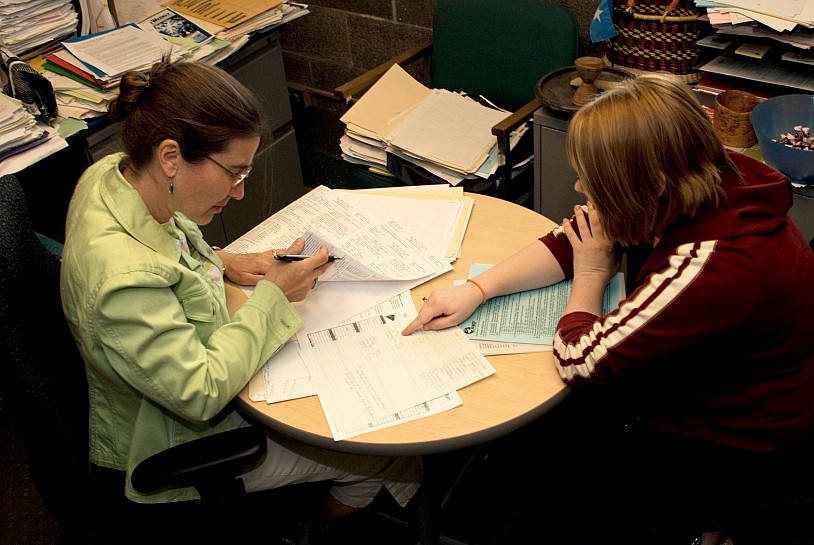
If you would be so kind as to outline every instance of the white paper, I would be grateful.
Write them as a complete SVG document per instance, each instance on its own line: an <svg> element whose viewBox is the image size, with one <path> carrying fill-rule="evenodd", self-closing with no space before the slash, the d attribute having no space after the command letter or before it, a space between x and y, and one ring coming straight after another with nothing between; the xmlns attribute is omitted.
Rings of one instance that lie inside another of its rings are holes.
<svg viewBox="0 0 814 545"><path fill-rule="evenodd" d="M477 347L481 354L485 356L493 355L516 354L528 353L553 352L553 346L547 345L502 342L473 340L473 344Z"/></svg>
<svg viewBox="0 0 814 545"><path fill-rule="evenodd" d="M291 340L282 349L268 360L261 370L263 381L263 399L270 403L305 397L317 394L316 386L313 382L307 369L299 356L299 342Z"/></svg>
<svg viewBox="0 0 814 545"><path fill-rule="evenodd" d="M257 252L277 248L286 248L299 236L307 233L308 229L318 228L325 232L334 229L347 231L349 224L368 225L379 225L354 208L350 202L342 197L343 193L320 186L278 212L226 247L227 252ZM428 252L429 257L421 263L411 264L426 267L430 264L435 268L425 276L407 280L365 281L323 281L327 275L322 276L305 301L293 304L306 323L305 328L310 330L332 326L371 307L427 281L453 267L442 257L436 256ZM332 270L347 259L349 263L354 257L331 240L327 245L330 251L344 257ZM401 243L413 242L416 249L424 244L411 234L409 241L401 238ZM246 295L250 297L254 288L249 286L240 286ZM419 211L423 201L410 199ZM340 232L340 238L348 236ZM383 237L387 230L381 230ZM352 251L357 252L355 245Z"/></svg>
<svg viewBox="0 0 814 545"><path fill-rule="evenodd" d="M312 335L302 329L297 334L297 340L291 339L286 345L264 364L261 370L262 381L256 382L250 389L250 400L255 401L265 400L270 403L288 400L317 394L316 384L312 381L308 371L299 355L301 347L309 348L314 345L308 338ZM355 323L375 316L386 315L393 315L395 319L406 324L417 314L409 290L374 306L357 315L347 319L344 323L359 328ZM320 331L316 336L325 336ZM341 325L335 327L350 327Z"/></svg>
<svg viewBox="0 0 814 545"><path fill-rule="evenodd" d="M254 252L287 247L299 236L310 234L326 244L332 254L342 258L320 277L320 281L397 280L412 280L434 276L453 268L443 258L431 253L423 242L392 219L385 221L374 221L357 209L339 192L335 192L324 186L319 186L276 213L231 244L225 249L235 252Z"/></svg>
<svg viewBox="0 0 814 545"><path fill-rule="evenodd" d="M386 325L357 333L300 353L312 377L317 383L320 400L329 422L334 422L338 430L359 429L370 423L454 391L494 373L494 369L457 328L450 328L440 331L418 331L409 336L401 336L401 326Z"/></svg>
<svg viewBox="0 0 814 545"><path fill-rule="evenodd" d="M385 317L390 321L406 326L417 314L415 306L409 291L405 291L338 323L334 326L312 329L301 328L296 334L299 345L302 349L307 350L314 347L350 333L378 326L383 326L386 322L380 318Z"/></svg>
<svg viewBox="0 0 814 545"><path fill-rule="evenodd" d="M18 154L5 159L0 162L0 175L4 175L16 173L31 165L68 146L67 142L62 138L57 135L57 130L41 123L43 129L51 135L41 143L30 149Z"/></svg>
<svg viewBox="0 0 814 545"><path fill-rule="evenodd" d="M335 421L329 419L329 425L333 437L337 441L349 438L364 433L429 416L460 406L462 402L457 392L452 392L445 395L391 415L373 421L357 428L350 426L340 429Z"/></svg>
<svg viewBox="0 0 814 545"><path fill-rule="evenodd" d="M343 194L344 198L371 217L384 218L392 218L425 244L433 255L445 256L450 244L459 220L466 207L464 201L427 199L418 201L413 199L348 192Z"/></svg>
<svg viewBox="0 0 814 545"><path fill-rule="evenodd" d="M134 26L127 25L108 32L76 41L69 41L63 42L63 46L86 64L90 65L110 76L122 74L128 71L150 66L160 60L165 54L179 51L178 47L165 40L158 34L146 32Z"/></svg>
<svg viewBox="0 0 814 545"><path fill-rule="evenodd" d="M389 135L388 143L393 146L443 165L470 173L475 172L485 159L496 139L491 132L492 126L506 118L507 113L485 107L470 99L443 89L435 89L404 118Z"/></svg>

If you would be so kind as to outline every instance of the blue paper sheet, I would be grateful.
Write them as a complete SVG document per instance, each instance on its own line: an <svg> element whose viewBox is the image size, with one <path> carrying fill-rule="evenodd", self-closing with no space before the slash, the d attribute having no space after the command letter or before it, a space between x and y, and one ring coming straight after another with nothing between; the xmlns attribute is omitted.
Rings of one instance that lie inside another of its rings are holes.
<svg viewBox="0 0 814 545"><path fill-rule="evenodd" d="M566 280L556 284L541 288L493 298L482 305L467 319L459 325L469 339L490 341L548 345L552 344L558 321L562 316L571 291L572 280ZM611 281L606 289L603 304L603 315L607 314L618 307L620 301L624 296L623 274L619 273ZM473 277L488 269L491 265L476 264L471 266L469 276Z"/></svg>

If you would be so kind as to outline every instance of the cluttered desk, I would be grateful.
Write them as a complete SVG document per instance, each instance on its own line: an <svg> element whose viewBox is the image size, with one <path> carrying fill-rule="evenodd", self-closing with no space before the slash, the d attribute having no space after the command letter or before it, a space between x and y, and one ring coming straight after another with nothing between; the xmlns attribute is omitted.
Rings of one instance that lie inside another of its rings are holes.
<svg viewBox="0 0 814 545"><path fill-rule="evenodd" d="M409 455L447 451L483 443L519 428L554 407L569 392L554 368L550 346L503 341L488 342L468 339L465 328L451 328L425 336L400 337L400 331L433 288L465 281L474 265L496 263L554 227L554 223L528 209L503 200L441 186L418 186L405 189L344 192L319 187L242 237L230 249L235 251L285 246L281 227L306 218L313 230L306 232L306 248L322 242L345 263L352 260L345 252L349 240L358 245L363 237L358 230L338 243L327 219L308 216L312 203L319 202L333 218L343 209L354 217L370 217L373 224L363 229L380 235L381 248L397 244L382 229L374 210L384 211L398 240L410 247L396 223L424 238L409 222L420 223L434 216L435 241L425 251L445 253L430 275L404 280L320 281L304 303L295 304L306 323L292 342L278 352L239 395L238 406L253 420L300 441L333 450L368 454ZM441 387L417 404L406 395L420 379L392 371L402 365L432 377L431 387ZM246 300L249 289L227 285L227 302L232 313ZM397 391L384 394L375 372L388 376ZM400 410L388 410L390 399L402 396ZM457 364L444 361L432 368L439 353L441 358L457 359ZM426 346L407 345L411 340L422 339ZM379 411L371 398L384 400ZM353 407L362 407L361 423ZM559 313L548 326L555 327ZM358 260L370 263L364 255Z"/></svg>
<svg viewBox="0 0 814 545"><path fill-rule="evenodd" d="M219 65L258 95L274 137L258 153L245 200L203 229L209 243L223 246L305 192L303 182L279 38L285 24L309 13L306 5L273 0L240 3L246 16L225 26L203 13L191 13L185 6L168 7L171 2L107 3L116 14L119 26L88 15L91 10L70 8L73 24L45 52L38 49L25 53L8 34L12 25L6 26L5 12L0 9L0 42L21 60L13 65L15 76L36 79L40 84L52 87L58 117L34 114L30 95L27 100L0 98L0 174L15 174L26 192L35 230L51 238L63 241L65 215L75 182L88 165L119 148L115 137L117 126L107 119L107 104L115 95L122 72L147 69L165 53L173 58ZM30 24L28 33L34 33L35 25Z"/></svg>

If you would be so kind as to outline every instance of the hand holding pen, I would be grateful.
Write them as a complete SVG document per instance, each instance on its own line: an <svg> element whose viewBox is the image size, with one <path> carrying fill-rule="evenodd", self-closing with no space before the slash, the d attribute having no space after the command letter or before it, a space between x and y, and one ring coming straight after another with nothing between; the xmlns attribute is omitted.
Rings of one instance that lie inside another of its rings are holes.
<svg viewBox="0 0 814 545"><path fill-rule="evenodd" d="M265 279L270 281L277 285L291 302L302 301L316 285L318 277L324 273L332 264L334 260L329 260L329 255L327 247L323 245L313 256L306 256L302 254L306 243L302 238L298 238L290 247L283 252L275 252L275 259L266 272ZM276 255L293 255L300 256L299 259L287 260L276 259Z"/></svg>
<svg viewBox="0 0 814 545"><path fill-rule="evenodd" d="M295 262L304 260L314 256L309 255L299 254L275 254L274 257L275 260L286 262ZM333 262L342 258L330 255L328 257L328 262Z"/></svg>

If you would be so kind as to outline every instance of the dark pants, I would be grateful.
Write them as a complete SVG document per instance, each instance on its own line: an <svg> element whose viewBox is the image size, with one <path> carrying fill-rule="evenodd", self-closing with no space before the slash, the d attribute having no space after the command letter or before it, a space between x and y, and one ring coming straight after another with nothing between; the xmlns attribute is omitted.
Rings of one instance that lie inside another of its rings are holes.
<svg viewBox="0 0 814 545"><path fill-rule="evenodd" d="M814 542L814 526L810 514L814 508L813 447L804 447L774 452L756 452L722 446L708 441L648 430L616 399L591 391L575 393L554 410L518 433L522 442L540 445L532 453L546 475L541 491L541 516L552 514L560 536L559 543L690 544L694 537L721 524L737 545L764 544L782 545Z"/></svg>

